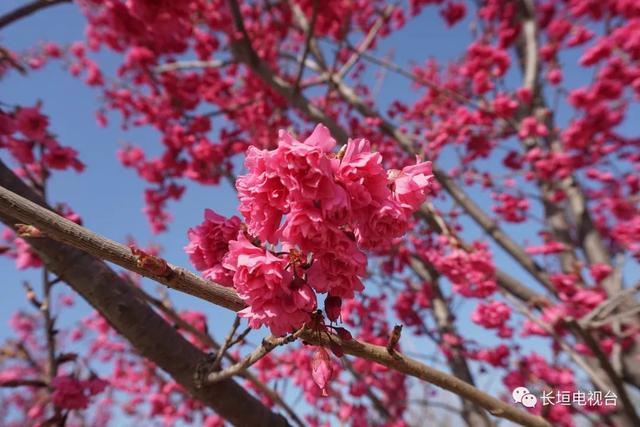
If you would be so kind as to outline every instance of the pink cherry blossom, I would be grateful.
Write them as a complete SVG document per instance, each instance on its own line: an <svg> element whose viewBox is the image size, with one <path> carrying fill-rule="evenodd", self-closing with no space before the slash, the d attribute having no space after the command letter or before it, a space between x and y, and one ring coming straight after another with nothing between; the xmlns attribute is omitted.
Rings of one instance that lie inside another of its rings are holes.
<svg viewBox="0 0 640 427"><path fill-rule="evenodd" d="M257 328L263 325L269 326L272 332L277 335L281 335L299 328L310 319L310 313L316 309L316 300L315 293L307 284L296 281L291 271L287 270L288 261L252 244L241 232L237 239L229 242L229 251L223 261L223 266L234 273L233 282L238 295L250 306L240 312L239 316L248 318L250 326Z"/></svg>
<svg viewBox="0 0 640 427"><path fill-rule="evenodd" d="M328 396L327 386L332 375L332 371L328 353L324 348L320 347L315 351L311 362L312 376L315 383L321 390L323 396Z"/></svg>
<svg viewBox="0 0 640 427"><path fill-rule="evenodd" d="M46 135L46 133L49 122L47 117L41 114L39 105L35 107L27 108L19 108L16 114L15 123L19 131L27 138L35 140L42 140Z"/></svg>
<svg viewBox="0 0 640 427"><path fill-rule="evenodd" d="M277 240L276 231L279 226L283 214L289 210L288 189L283 183L277 172L272 166L273 154L250 146L246 156L245 165L249 173L238 178L236 182L240 204L239 209L246 221L249 232L265 241L273 242Z"/></svg>
<svg viewBox="0 0 640 427"><path fill-rule="evenodd" d="M221 216L208 208L205 212L205 218L203 223L189 230L188 236L190 243L184 248L194 266L201 272L205 278L229 287L233 285L233 273L222 266L222 260L229 250L229 241L236 238L240 229L240 219L234 216L228 219Z"/></svg>
<svg viewBox="0 0 640 427"><path fill-rule="evenodd" d="M16 252L16 266L18 269L37 268L42 266L42 261L25 240L17 237L14 241Z"/></svg>
<svg viewBox="0 0 640 427"><path fill-rule="evenodd" d="M387 175L382 166L382 158L379 153L371 152L370 142L364 139L350 140L347 144L344 155L337 167L336 174L337 180L343 185L350 197L351 205L354 210L367 207L373 203L379 203L389 197L390 191L387 185Z"/></svg>
<svg viewBox="0 0 640 427"><path fill-rule="evenodd" d="M493 329L500 328L510 319L511 310L509 306L502 302L493 300L487 303L478 304L471 316L472 321L487 328Z"/></svg>
<svg viewBox="0 0 640 427"><path fill-rule="evenodd" d="M397 174L391 174L391 179L393 183L393 191L394 197L409 214L416 211L425 200L431 188L433 177L431 166L431 162L422 162L415 165L405 167Z"/></svg>

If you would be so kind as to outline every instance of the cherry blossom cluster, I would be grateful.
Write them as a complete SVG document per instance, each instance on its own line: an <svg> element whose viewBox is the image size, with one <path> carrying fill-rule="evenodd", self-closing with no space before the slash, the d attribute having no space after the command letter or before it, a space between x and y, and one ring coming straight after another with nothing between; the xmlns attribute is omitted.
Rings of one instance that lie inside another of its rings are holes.
<svg viewBox="0 0 640 427"><path fill-rule="evenodd" d="M18 107L10 111L4 111L0 108L0 149L6 149L20 166L24 175L32 174L39 178L47 169L64 170L71 168L79 172L84 171L84 164L77 158L78 154L73 148L61 146L48 130L49 122L48 117L41 113L41 107L39 104L33 107Z"/></svg>
<svg viewBox="0 0 640 427"><path fill-rule="evenodd" d="M363 250L378 250L388 247L405 233L410 216L425 200L430 190L432 177L430 162L424 162L389 171L384 170L381 155L371 150L371 143L365 139L351 140L338 153L334 152L336 143L325 126L319 124L310 136L302 142L281 130L276 150L248 149L245 165L248 173L237 178L236 185L240 202L239 209L247 224L242 227L238 218L225 219L212 211L206 211L204 223L188 232L190 242L186 249L194 265L206 277L227 286L233 286L249 307L239 314L249 319L252 327L268 326L278 335L294 330L310 320L310 314L317 308L316 293L328 293L326 311L330 320L335 321L338 317L332 310L331 302L351 297L364 289L361 279L366 273L367 257Z"/></svg>
<svg viewBox="0 0 640 427"><path fill-rule="evenodd" d="M79 380L70 375L61 375L54 378L50 384L53 388L52 399L53 404L61 408L72 409L83 409L87 408L90 398L102 392L108 384L105 381L97 377L91 378L87 380Z"/></svg>

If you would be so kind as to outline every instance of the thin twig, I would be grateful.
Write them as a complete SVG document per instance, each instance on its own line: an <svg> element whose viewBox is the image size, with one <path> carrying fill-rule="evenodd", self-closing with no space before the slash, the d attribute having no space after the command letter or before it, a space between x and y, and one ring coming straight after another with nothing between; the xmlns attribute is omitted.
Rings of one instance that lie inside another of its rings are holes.
<svg viewBox="0 0 640 427"><path fill-rule="evenodd" d="M297 93L300 89L300 84L305 68L304 64L309 54L311 46L311 42L313 35L317 18L319 6L319 0L314 0L313 5L311 20L306 32L304 49L301 61L298 70L296 79L294 85L294 93Z"/></svg>
<svg viewBox="0 0 640 427"><path fill-rule="evenodd" d="M179 70L199 69L206 68L221 68L234 63L234 61L230 60L225 61L219 60L186 60L182 61L170 62L157 66L154 70L157 74Z"/></svg>
<svg viewBox="0 0 640 427"><path fill-rule="evenodd" d="M253 329L251 327L247 327L244 331L239 334L238 334L236 338L230 342L229 347L230 348L239 343L242 342Z"/></svg>
<svg viewBox="0 0 640 427"><path fill-rule="evenodd" d="M305 330L304 326L294 333L283 337L270 336L263 339L262 343L250 354L239 362L219 372L210 372L206 380L209 383L215 383L239 374L243 372L277 347L288 344L298 339Z"/></svg>
<svg viewBox="0 0 640 427"><path fill-rule="evenodd" d="M212 365L211 370L218 370L222 359L228 348L230 348L232 344L231 343L238 328L240 324L241 318L237 315L231 328L222 345L218 350L215 358Z"/></svg>
<svg viewBox="0 0 640 427"><path fill-rule="evenodd" d="M365 37L352 54L336 74L340 78L344 78L359 59L365 51L367 51L375 39L379 31L387 21L391 15L397 4L390 4L384 9L381 15L369 31Z"/></svg>
<svg viewBox="0 0 640 427"><path fill-rule="evenodd" d="M0 45L0 62L5 61L7 62L14 68L23 75L27 73L27 69L15 58L12 52L8 49Z"/></svg>

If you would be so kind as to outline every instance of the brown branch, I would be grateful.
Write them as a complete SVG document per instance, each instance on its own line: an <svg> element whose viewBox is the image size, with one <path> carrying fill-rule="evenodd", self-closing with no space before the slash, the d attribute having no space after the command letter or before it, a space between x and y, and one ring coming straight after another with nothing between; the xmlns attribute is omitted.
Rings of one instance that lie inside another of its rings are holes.
<svg viewBox="0 0 640 427"><path fill-rule="evenodd" d="M403 325L399 324L400 325L395 325L390 335L386 345L387 353L393 355L397 352L395 349L399 342L401 336Z"/></svg>
<svg viewBox="0 0 640 427"><path fill-rule="evenodd" d="M304 331L304 326L293 334L282 337L270 336L263 339L261 345L256 348L253 352L237 363L219 372L213 372L209 373L206 379L206 383L214 383L242 373L277 347L291 343L298 339Z"/></svg>
<svg viewBox="0 0 640 427"><path fill-rule="evenodd" d="M433 266L414 256L410 257L409 264L413 271L424 281L428 283L432 291L432 312L441 337L445 334L452 334L457 336L458 334L449 305L446 300L438 281L438 274L434 271ZM448 346L452 356L447 358L447 362L453 374L462 380L472 385L476 385L473 376L459 345ZM463 419L469 427L482 426L494 426L484 410L481 408L462 399L462 408L461 415Z"/></svg>
<svg viewBox="0 0 640 427"><path fill-rule="evenodd" d="M338 78L344 78L359 59L369 48L375 39L376 36L382 27L388 20L397 4L393 4L386 7L379 18L374 24L365 37L359 45L337 73ZM301 66L303 66L304 61L302 61Z"/></svg>
<svg viewBox="0 0 640 427"><path fill-rule="evenodd" d="M319 6L319 0L314 0L313 2L312 15L310 23L306 31L305 41L303 54L300 63L294 85L294 93L299 92L300 88L300 84L305 68L304 64L309 54L311 47L311 41L313 38L313 32L315 28L315 24L317 19Z"/></svg>
<svg viewBox="0 0 640 427"><path fill-rule="evenodd" d="M117 328L126 337L143 347L142 353L176 376L196 396L202 393L199 389L194 390L193 374L203 357L202 352L194 348L188 349L183 347L190 345L180 336L170 339L166 337L177 334L166 322L154 313L149 313L150 308L138 302L128 285L115 288L113 283L122 283L115 273L101 263L82 252L61 246L47 238L27 240L61 278L73 286L103 313ZM41 229L51 238L148 277L172 288L236 311L246 306L233 290L204 280L186 270L169 265L175 273L169 277L158 277L140 269L128 248L94 233L0 186L0 218L6 223L13 224L20 221L33 225ZM485 393L451 375L425 365L398 353L390 355L385 348L352 340L344 341L335 335L304 332L301 336L306 342L327 347L338 344L344 352L391 368L439 386L475 403L497 416L509 419L527 426L551 426L545 419L527 413ZM158 354L158 346L164 345L163 349L177 358L190 356L199 358L198 362L177 364L182 368L177 373L174 358L166 359L166 354ZM229 416L239 417L236 401L231 408L226 407ZM185 365L189 365L189 380L183 378ZM146 319L156 315L158 326ZM0 173L0 183L6 185L5 174ZM108 281L98 280L102 275L108 275ZM183 340L182 348L176 344L176 340ZM231 398L227 391L217 391ZM260 411L262 416L269 418L264 412L264 407ZM238 386L234 383L225 383L230 387ZM99 266L107 271L96 272ZM234 399L249 399L238 395ZM163 360L157 361L162 356Z"/></svg>
<svg viewBox="0 0 640 427"><path fill-rule="evenodd" d="M43 387L47 387L47 382L37 379L16 379L12 380L0 381L0 388L15 388L24 386L31 387L37 387L41 388Z"/></svg>
<svg viewBox="0 0 640 427"><path fill-rule="evenodd" d="M0 62L5 61L7 62L21 74L24 75L27 73L27 69L16 59L11 51L4 47L0 45Z"/></svg>
<svg viewBox="0 0 640 427"><path fill-rule="evenodd" d="M159 74L179 70L199 69L206 68L220 68L229 65L235 62L233 61L209 60L208 61L200 60L185 60L183 61L170 62L157 66L154 71Z"/></svg>
<svg viewBox="0 0 640 427"><path fill-rule="evenodd" d="M66 3L71 3L72 0L37 0L32 2L18 8L0 17L0 29L16 21L34 13L42 9L59 4Z"/></svg>
<svg viewBox="0 0 640 427"><path fill-rule="evenodd" d="M55 322L51 315L51 290L52 286L49 277L49 273L47 269L43 267L43 300L40 309L44 319L44 324L47 347L47 377L49 382L57 375L58 365L56 355L56 337Z"/></svg>
<svg viewBox="0 0 640 427"><path fill-rule="evenodd" d="M236 316L233 325L223 343L218 350L215 358L212 365L212 370L216 370L219 368L221 361L227 350L231 347L234 336L239 326L241 318L238 316Z"/></svg>
<svg viewBox="0 0 640 427"><path fill-rule="evenodd" d="M139 266L137 257L131 253L131 249L126 246L100 236L44 208L17 195L9 196L12 193L5 188L0 188L1 193L18 203L17 205L4 211L7 216L35 214L40 218L37 222L43 221L42 230L52 229L57 234L48 236L61 243L67 244L84 251L100 259L110 261L126 269L152 279L169 287L195 296L234 311L238 311L246 306L234 291L228 288L204 281L194 274L185 269L168 264L173 274L167 276L154 274L150 271ZM3 164L0 168L0 177L4 177L7 172L13 175ZM21 213L18 208L19 204L24 207L29 206L28 210ZM39 240L48 241L44 239L28 239L32 244ZM7 225L10 225L21 221L16 221ZM22 205L23 201L28 205ZM0 182L4 183L4 179Z"/></svg>

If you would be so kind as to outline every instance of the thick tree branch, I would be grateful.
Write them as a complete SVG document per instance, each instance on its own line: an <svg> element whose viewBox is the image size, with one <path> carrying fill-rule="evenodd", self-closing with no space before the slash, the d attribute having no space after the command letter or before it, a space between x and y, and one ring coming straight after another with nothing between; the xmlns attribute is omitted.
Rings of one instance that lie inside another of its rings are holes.
<svg viewBox="0 0 640 427"><path fill-rule="evenodd" d="M34 13L42 9L59 4L67 3L71 3L72 0L37 0L32 2L18 8L0 17L0 29L1 29L16 21Z"/></svg>

